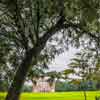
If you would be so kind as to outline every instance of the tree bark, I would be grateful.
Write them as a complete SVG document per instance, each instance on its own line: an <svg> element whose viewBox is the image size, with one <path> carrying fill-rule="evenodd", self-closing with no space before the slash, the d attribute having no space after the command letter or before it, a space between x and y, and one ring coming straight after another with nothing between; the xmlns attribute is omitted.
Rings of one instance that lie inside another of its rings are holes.
<svg viewBox="0 0 100 100"><path fill-rule="evenodd" d="M26 53L26 55L18 69L15 76L10 88L8 92L8 95L6 96L6 100L19 100L19 97L21 90L23 84L28 71L28 70L30 67L32 61L33 53L30 51Z"/></svg>

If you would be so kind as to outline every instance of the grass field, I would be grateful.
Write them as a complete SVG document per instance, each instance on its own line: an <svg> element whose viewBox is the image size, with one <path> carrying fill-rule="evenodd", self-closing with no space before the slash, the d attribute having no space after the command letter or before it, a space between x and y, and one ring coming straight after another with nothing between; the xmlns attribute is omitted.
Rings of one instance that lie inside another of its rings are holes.
<svg viewBox="0 0 100 100"><path fill-rule="evenodd" d="M21 100L84 100L84 96L83 92L62 92L60 93L22 93L20 99ZM97 92L97 91L93 92L87 92L87 100L95 100L95 96L100 96L100 91ZM7 93L0 93L0 100L4 100L4 98L6 94Z"/></svg>

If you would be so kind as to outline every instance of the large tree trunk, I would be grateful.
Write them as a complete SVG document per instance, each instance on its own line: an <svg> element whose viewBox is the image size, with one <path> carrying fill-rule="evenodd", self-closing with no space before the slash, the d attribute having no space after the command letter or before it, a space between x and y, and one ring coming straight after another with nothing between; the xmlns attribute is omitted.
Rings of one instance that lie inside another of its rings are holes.
<svg viewBox="0 0 100 100"><path fill-rule="evenodd" d="M27 52L25 57L17 71L13 81L10 88L8 92L8 95L6 96L6 100L19 100L19 97L21 90L23 84L28 71L28 70L30 67L32 60L33 55L31 51Z"/></svg>
<svg viewBox="0 0 100 100"><path fill-rule="evenodd" d="M65 21L64 16L61 16L57 23L46 32L43 37L38 40L36 45L33 47L35 48L33 48L26 53L26 57L25 58L22 62L22 63L19 67L14 78L14 79L8 92L8 95L6 96L6 100L19 100L19 98L21 90L23 84L28 71L32 62L32 59L33 57L36 58L34 57L38 58L38 56L43 48L44 48L47 41L50 37L60 30L66 26L63 26L63 22ZM34 64L37 60L35 59L34 59ZM34 66L36 64L32 65Z"/></svg>

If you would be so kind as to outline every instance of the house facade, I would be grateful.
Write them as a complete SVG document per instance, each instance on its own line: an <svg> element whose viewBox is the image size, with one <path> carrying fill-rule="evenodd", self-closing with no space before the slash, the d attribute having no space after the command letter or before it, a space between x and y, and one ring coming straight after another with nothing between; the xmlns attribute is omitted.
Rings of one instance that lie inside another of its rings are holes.
<svg viewBox="0 0 100 100"><path fill-rule="evenodd" d="M38 78L33 78L34 81L33 86L33 92L55 92L55 81L50 82L49 80L48 82L49 77L40 77Z"/></svg>

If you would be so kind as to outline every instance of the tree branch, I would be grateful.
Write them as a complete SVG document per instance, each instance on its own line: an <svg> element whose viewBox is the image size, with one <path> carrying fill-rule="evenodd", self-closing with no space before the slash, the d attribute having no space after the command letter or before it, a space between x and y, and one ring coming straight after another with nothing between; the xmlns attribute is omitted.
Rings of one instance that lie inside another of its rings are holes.
<svg viewBox="0 0 100 100"><path fill-rule="evenodd" d="M46 41L56 33L62 29L66 28L64 27L65 17L63 16L62 15L54 26L53 26L46 32L45 33L40 39L40 41L41 45L45 43L46 43Z"/></svg>
<svg viewBox="0 0 100 100"><path fill-rule="evenodd" d="M39 32L40 20L40 5L38 0L37 0L36 7L37 5L36 10L36 14L37 20L36 33L36 38L38 41L39 37L39 34L38 36Z"/></svg>
<svg viewBox="0 0 100 100"><path fill-rule="evenodd" d="M88 35L96 40L98 40L99 39L100 41L100 37L96 36L97 35L94 35L98 33L93 34L95 33L92 33L84 29L80 24L76 24L69 22L67 23L69 24L65 24L65 28L69 26L70 27L74 28L77 32L80 32Z"/></svg>
<svg viewBox="0 0 100 100"><path fill-rule="evenodd" d="M20 12L20 8L18 7L17 0L16 0L16 4L15 7L16 5L15 13L14 18L15 16L15 21L16 25L18 28L18 32L21 36L23 44L23 45L27 51L28 47L28 40L26 36L25 35L25 25L22 18L20 14L22 14Z"/></svg>

